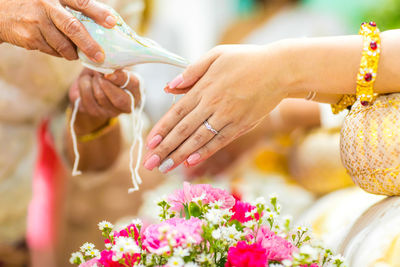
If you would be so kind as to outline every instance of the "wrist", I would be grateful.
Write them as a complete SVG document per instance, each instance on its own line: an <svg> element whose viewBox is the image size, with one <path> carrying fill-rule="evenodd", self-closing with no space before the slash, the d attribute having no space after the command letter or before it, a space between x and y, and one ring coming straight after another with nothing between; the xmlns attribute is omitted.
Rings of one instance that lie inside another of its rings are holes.
<svg viewBox="0 0 400 267"><path fill-rule="evenodd" d="M78 112L77 115L74 127L77 135L85 135L93 132L103 127L108 124L110 118L90 116L90 115L86 113Z"/></svg>
<svg viewBox="0 0 400 267"><path fill-rule="evenodd" d="M303 42L299 39L285 39L275 43L277 52L278 63L275 65L280 67L277 75L279 75L280 85L280 90L283 91L287 98L305 98L308 92L313 90L311 88L307 88L305 81L305 74L301 65L302 61L302 57L298 55L302 55L303 51L301 51L304 47Z"/></svg>

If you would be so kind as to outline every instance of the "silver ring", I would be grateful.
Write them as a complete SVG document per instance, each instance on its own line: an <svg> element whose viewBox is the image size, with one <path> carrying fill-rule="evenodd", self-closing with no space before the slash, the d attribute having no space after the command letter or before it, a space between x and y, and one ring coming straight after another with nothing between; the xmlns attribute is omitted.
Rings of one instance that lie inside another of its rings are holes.
<svg viewBox="0 0 400 267"><path fill-rule="evenodd" d="M206 128L214 134L217 135L219 132L212 127L208 122L207 120L202 124L204 124Z"/></svg>
<svg viewBox="0 0 400 267"><path fill-rule="evenodd" d="M127 75L127 79L125 83L121 86L121 89L127 89L125 88L129 85L130 81L131 73L128 71L124 70L124 71Z"/></svg>

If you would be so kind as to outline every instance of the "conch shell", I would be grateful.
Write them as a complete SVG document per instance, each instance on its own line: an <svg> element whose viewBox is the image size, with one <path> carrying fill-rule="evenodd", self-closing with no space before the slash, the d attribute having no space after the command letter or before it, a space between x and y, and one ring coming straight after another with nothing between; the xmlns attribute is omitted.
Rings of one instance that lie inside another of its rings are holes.
<svg viewBox="0 0 400 267"><path fill-rule="evenodd" d="M117 25L111 29L104 28L93 21L93 20L81 13L70 9L69 10L85 27L94 40L102 47L105 53L105 61L100 64L94 62L87 58L85 54L80 51L78 53L81 61L84 66L103 73L110 73L117 69L121 69L127 67L138 64L147 63L161 63L168 64L184 68L188 65L188 61L183 58L168 51L152 40L140 36L127 25L119 14L111 7L107 6L117 19Z"/></svg>

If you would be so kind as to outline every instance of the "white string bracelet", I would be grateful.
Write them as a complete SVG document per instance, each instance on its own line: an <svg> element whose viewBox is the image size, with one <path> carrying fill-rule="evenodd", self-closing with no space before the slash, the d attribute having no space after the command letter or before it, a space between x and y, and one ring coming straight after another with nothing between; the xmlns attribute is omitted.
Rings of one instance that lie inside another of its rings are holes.
<svg viewBox="0 0 400 267"><path fill-rule="evenodd" d="M74 126L76 119L77 113L78 111L81 98L79 96L75 101L73 110L70 121L70 134L72 139L73 149L75 157L74 163L73 165L72 176L77 176L82 174L82 172L78 170L79 160L80 160L80 156L77 143L77 137L75 131Z"/></svg>
<svg viewBox="0 0 400 267"><path fill-rule="evenodd" d="M129 90L125 89L123 90L127 93L131 100L132 128L132 133L133 137L132 144L130 148L130 160L129 160L131 176L133 187L128 190L129 193L131 193L139 190L139 186L142 182L142 180L139 173L140 163L142 159L143 142L143 138L142 134L144 125L143 111L145 103L145 96L143 86L142 78L136 74L135 76L139 79L139 88L140 94L142 98L140 106L138 109L135 109L135 100L133 94ZM74 127L81 98L79 96L75 102L73 111L71 116L70 123L70 131L73 147L75 158L72 172L72 176L82 175L82 173L78 168L80 157L78 146L77 138ZM129 84L130 80L130 72L126 71L128 78L126 83L120 88L125 88ZM134 163L134 153L136 146L138 150L137 159Z"/></svg>

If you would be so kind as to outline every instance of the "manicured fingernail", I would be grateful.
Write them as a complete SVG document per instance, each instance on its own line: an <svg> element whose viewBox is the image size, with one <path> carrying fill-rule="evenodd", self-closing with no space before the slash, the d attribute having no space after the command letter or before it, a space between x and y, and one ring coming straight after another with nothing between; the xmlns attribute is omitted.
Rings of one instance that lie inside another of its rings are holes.
<svg viewBox="0 0 400 267"><path fill-rule="evenodd" d="M189 165L193 165L197 164L199 160L201 157L201 155L200 154L196 152L196 153L190 155L187 159L187 161Z"/></svg>
<svg viewBox="0 0 400 267"><path fill-rule="evenodd" d="M183 83L183 75L181 74L179 75L170 82L168 84L169 88L172 89L176 88L177 87Z"/></svg>
<svg viewBox="0 0 400 267"><path fill-rule="evenodd" d="M149 170L153 170L155 167L159 165L160 161L160 157L158 155L154 155L152 156L144 163L144 167Z"/></svg>
<svg viewBox="0 0 400 267"><path fill-rule="evenodd" d="M102 63L103 62L105 57L104 53L100 52L98 52L96 53L94 58L95 62L100 63Z"/></svg>
<svg viewBox="0 0 400 267"><path fill-rule="evenodd" d="M153 149L162 141L162 137L161 135L157 135L155 136L149 141L147 145L148 149Z"/></svg>
<svg viewBox="0 0 400 267"><path fill-rule="evenodd" d="M111 15L107 17L105 21L108 26L113 27L116 25L117 20L113 15L112 17Z"/></svg>
<svg viewBox="0 0 400 267"><path fill-rule="evenodd" d="M174 163L173 159L170 158L166 160L159 166L159 171L163 173L165 173L169 171L174 165Z"/></svg>

